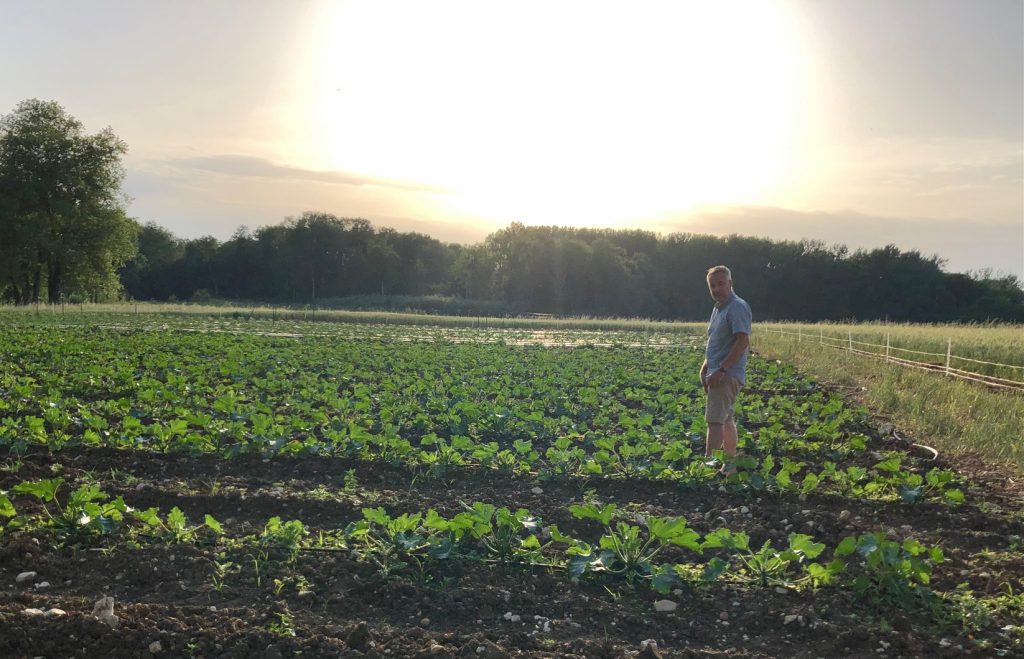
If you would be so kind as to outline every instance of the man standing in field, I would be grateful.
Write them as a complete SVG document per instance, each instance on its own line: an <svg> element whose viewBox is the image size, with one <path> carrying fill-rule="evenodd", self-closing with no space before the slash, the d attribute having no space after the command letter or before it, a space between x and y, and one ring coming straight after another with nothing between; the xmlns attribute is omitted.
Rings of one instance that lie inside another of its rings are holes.
<svg viewBox="0 0 1024 659"><path fill-rule="evenodd" d="M745 383L747 359L752 320L751 310L748 304L734 293L731 272L725 265L717 265L707 271L706 279L711 296L716 302L709 323L705 359L700 370L700 378L707 396L705 417L707 422L706 456L711 456L717 449L723 449L727 456L735 456L738 438L734 415L734 407L738 392Z"/></svg>

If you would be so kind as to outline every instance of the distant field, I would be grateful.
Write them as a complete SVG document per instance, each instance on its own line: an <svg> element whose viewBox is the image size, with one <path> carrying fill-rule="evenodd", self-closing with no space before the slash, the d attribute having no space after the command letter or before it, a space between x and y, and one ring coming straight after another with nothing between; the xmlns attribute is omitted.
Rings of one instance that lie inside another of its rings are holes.
<svg viewBox="0 0 1024 659"><path fill-rule="evenodd" d="M194 304L132 303L115 304L48 305L18 307L0 305L0 318L19 319L41 318L62 319L68 322L95 322L96 317L127 320L130 315L164 319L177 317L189 319L200 317L255 321L298 320L324 322L394 325L422 325L434 327L458 327L508 329L565 329L624 330L689 334L701 331L705 324L628 319L576 317L556 318L541 314L523 317L488 317L431 315L419 313L408 313L291 308L267 306L253 307L210 306Z"/></svg>

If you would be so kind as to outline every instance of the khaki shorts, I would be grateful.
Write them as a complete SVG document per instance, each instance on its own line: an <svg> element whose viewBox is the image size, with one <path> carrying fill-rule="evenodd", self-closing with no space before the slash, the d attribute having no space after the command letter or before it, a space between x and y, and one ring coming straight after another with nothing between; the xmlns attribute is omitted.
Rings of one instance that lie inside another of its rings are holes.
<svg viewBox="0 0 1024 659"><path fill-rule="evenodd" d="M738 393L742 386L738 379L725 375L719 385L708 389L705 417L707 423L725 423L734 420L734 408Z"/></svg>

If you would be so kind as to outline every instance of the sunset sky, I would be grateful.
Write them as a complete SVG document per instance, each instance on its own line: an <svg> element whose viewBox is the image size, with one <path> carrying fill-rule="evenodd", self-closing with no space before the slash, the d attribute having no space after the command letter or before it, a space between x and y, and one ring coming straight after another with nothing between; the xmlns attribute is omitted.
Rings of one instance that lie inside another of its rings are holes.
<svg viewBox="0 0 1024 659"><path fill-rule="evenodd" d="M0 115L29 98L57 100L92 133L109 125L128 145L125 187L131 216L163 225L180 237L229 237L242 224L254 229L312 209L463 243L477 242L510 222L756 235L777 239L806 238L869 248L892 244L945 258L951 271L986 268L1024 278L1024 3L1020 0L836 0L609 2L432 2L261 0L175 2L0 0Z"/></svg>

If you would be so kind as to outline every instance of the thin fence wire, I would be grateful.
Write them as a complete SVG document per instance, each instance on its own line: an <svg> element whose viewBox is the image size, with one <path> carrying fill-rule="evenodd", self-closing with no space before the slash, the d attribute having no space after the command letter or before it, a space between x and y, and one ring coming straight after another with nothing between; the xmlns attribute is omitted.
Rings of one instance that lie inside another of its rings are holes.
<svg viewBox="0 0 1024 659"><path fill-rule="evenodd" d="M848 352L854 354L876 358L892 364L927 371L983 384L994 387L1024 392L1024 381L994 376L951 366L953 359L1017 371L1020 370L1024 376L1024 366L980 360L956 355L952 353L952 340L947 341L947 352L941 353L915 350L893 346L887 334L885 344L880 344L854 340L851 332L845 337L825 336L821 329L817 335L800 331L795 332L768 328L761 328L760 332L796 337L801 343L805 340ZM946 359L944 364L921 361L894 356L893 351L909 354ZM861 346L880 349L878 351L864 350L853 346Z"/></svg>

